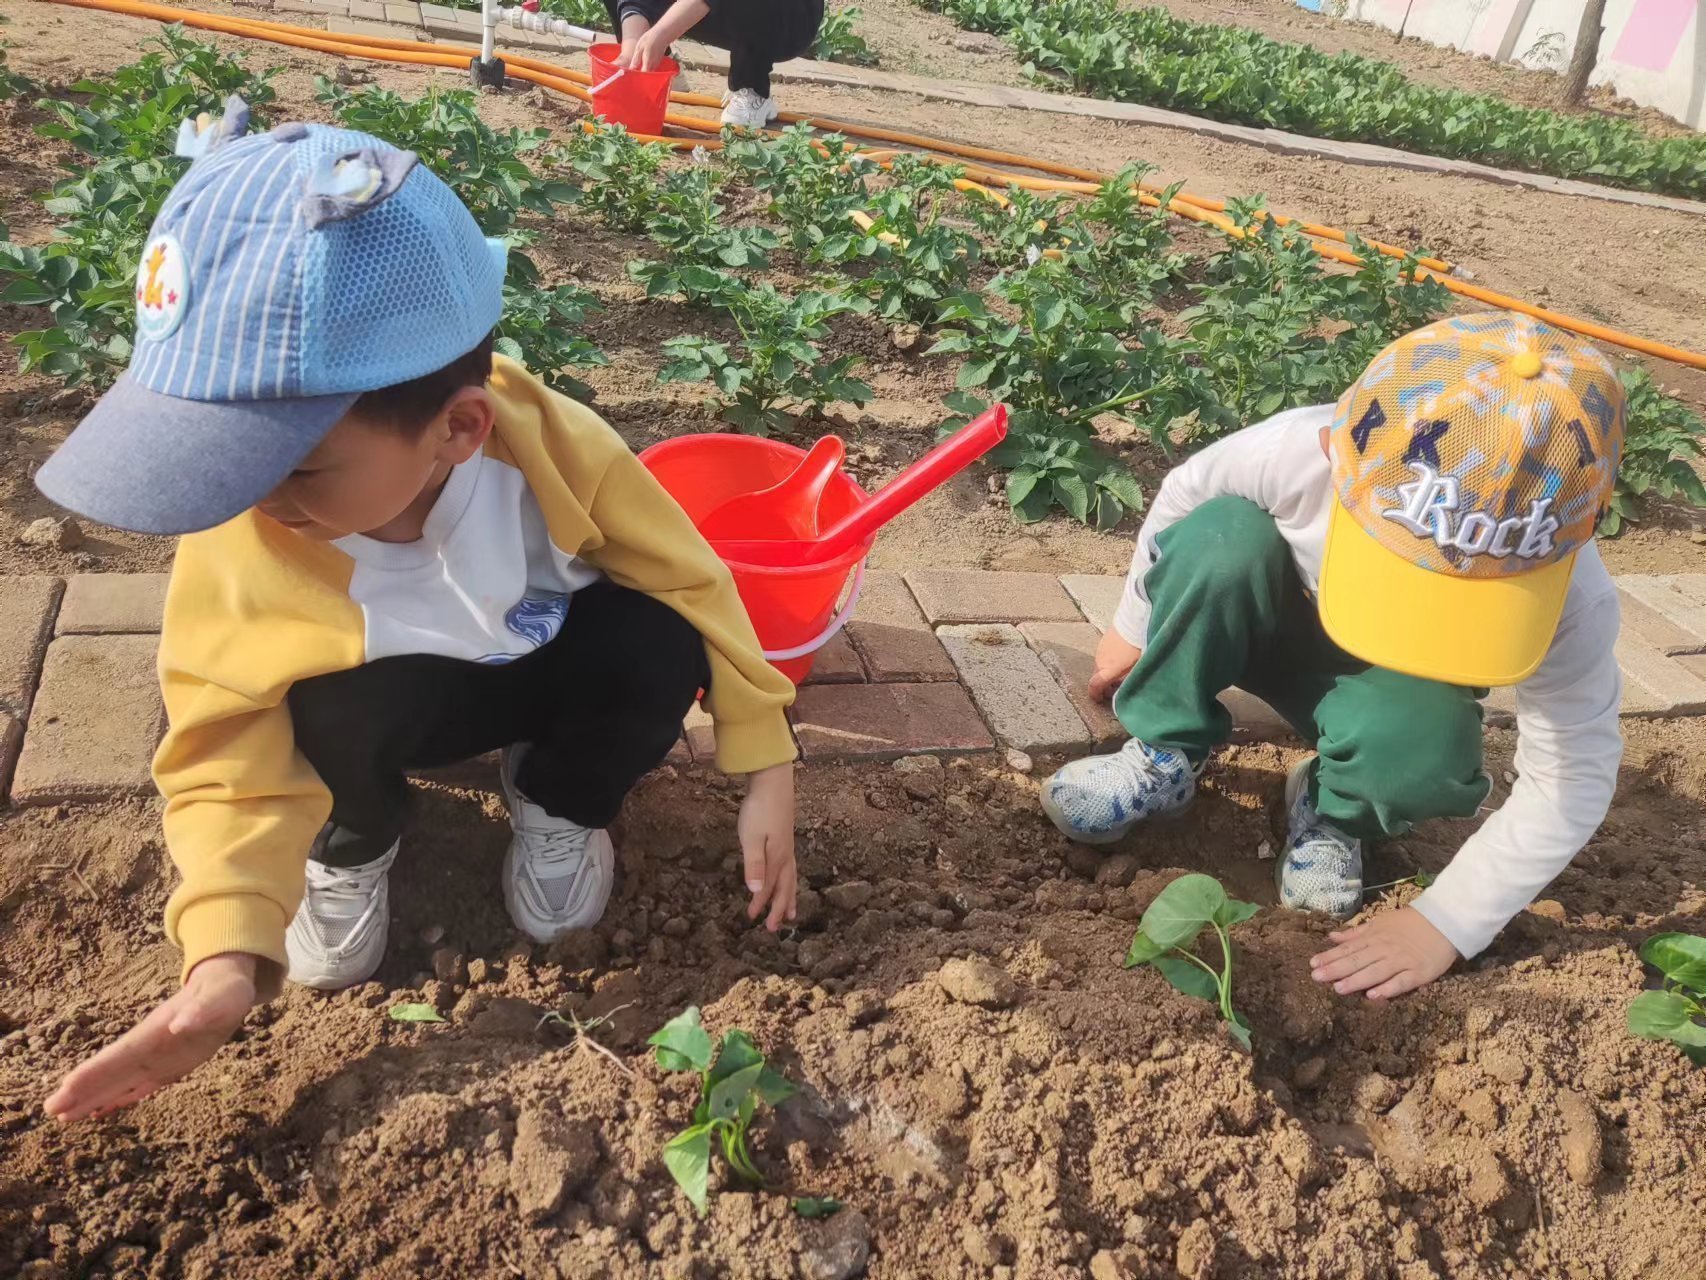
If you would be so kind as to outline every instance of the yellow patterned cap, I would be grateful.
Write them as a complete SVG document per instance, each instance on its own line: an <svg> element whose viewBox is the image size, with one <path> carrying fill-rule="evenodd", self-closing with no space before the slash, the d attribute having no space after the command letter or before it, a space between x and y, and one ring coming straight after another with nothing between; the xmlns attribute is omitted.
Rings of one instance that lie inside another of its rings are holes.
<svg viewBox="0 0 1706 1280"><path fill-rule="evenodd" d="M1624 441L1625 399L1614 365L1593 346L1524 315L1499 312L1446 319L1400 338L1383 351L1338 403L1329 441L1335 502L1321 576L1321 616L1327 632L1345 651L1376 665L1461 686L1517 684L1539 666L1555 633L1577 550L1591 539L1612 492Z"/></svg>

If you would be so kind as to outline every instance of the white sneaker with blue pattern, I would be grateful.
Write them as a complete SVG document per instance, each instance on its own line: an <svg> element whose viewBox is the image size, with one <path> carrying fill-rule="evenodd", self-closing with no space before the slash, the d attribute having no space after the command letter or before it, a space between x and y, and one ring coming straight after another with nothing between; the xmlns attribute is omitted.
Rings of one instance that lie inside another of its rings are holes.
<svg viewBox="0 0 1706 1280"><path fill-rule="evenodd" d="M1181 813L1193 800L1200 767L1193 768L1182 753L1132 738L1115 753L1088 757L1065 765L1044 783L1041 793L1042 808L1062 833L1080 843L1105 844L1117 841L1144 819Z"/></svg>
<svg viewBox="0 0 1706 1280"><path fill-rule="evenodd" d="M1280 904L1291 909L1319 912L1343 920L1355 915L1363 901L1363 841L1342 831L1319 815L1310 799L1308 783L1315 756L1300 761L1289 773L1286 788L1288 836L1276 873Z"/></svg>

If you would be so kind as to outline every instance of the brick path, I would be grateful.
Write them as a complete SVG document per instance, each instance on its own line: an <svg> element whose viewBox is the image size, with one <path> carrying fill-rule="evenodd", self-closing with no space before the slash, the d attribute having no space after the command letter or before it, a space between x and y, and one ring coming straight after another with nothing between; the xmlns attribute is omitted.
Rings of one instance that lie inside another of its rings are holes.
<svg viewBox="0 0 1706 1280"><path fill-rule="evenodd" d="M796 736L806 761L890 760L919 752L970 753L1011 746L1028 752L1078 751L1117 741L1124 735L1107 709L1085 695L1093 648L1119 597L1119 577L931 570L904 574L871 572L854 623L824 651L792 714ZM70 577L0 577L0 792L19 805L85 800L149 791L148 761L164 725L153 668L166 576L106 574ZM1624 715L1656 718L1706 714L1706 574L1620 577L1624 626L1617 653L1626 677ZM1288 731L1266 705L1235 688L1223 695L1244 738L1281 737ZM715 746L709 718L695 710L674 759L709 762ZM1508 720L1513 705L1504 689L1488 701L1493 721Z"/></svg>

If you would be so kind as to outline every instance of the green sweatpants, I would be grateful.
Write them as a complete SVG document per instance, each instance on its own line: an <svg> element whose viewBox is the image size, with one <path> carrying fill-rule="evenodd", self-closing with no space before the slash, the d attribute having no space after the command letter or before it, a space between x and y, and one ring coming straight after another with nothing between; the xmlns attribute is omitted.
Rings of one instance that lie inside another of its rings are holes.
<svg viewBox="0 0 1706 1280"><path fill-rule="evenodd" d="M1318 750L1310 791L1319 814L1346 832L1365 839L1399 835L1427 817L1471 816L1489 793L1489 781L1482 770L1482 714L1477 691L1372 667L1343 651L1327 637L1287 545L1270 515L1245 499L1223 496L1205 503L1157 537L1158 558L1144 579L1151 608L1147 647L1115 697L1114 709L1124 728L1147 743L1176 749L1198 764L1230 736L1232 721L1216 695L1234 684L1265 700Z"/></svg>

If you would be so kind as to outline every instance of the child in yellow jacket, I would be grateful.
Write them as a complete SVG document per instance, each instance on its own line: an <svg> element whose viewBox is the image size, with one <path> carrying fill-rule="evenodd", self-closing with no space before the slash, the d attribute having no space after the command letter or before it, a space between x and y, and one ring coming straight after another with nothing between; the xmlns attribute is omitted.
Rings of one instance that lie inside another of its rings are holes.
<svg viewBox="0 0 1706 1280"><path fill-rule="evenodd" d="M389 918L387 882L407 820L406 772L500 749L513 838L501 872L506 903L519 930L542 942L599 920L611 891L615 859L607 828L632 785L665 756L700 690L716 722L719 765L752 776L739 824L751 915L775 929L794 912L792 686L766 662L725 567L610 426L491 350L505 275L503 245L486 240L455 195L411 155L363 134L299 123L243 138L235 100L225 120L187 141L200 155L170 195L151 233L137 290L138 336L131 367L38 475L47 496L96 520L139 531L182 535L167 597L159 666L170 728L155 761L168 847L183 877L167 908L167 933L184 949L183 988L62 1083L47 1109L67 1120L130 1103L203 1063L285 978L325 989L366 981L383 959Z"/></svg>

